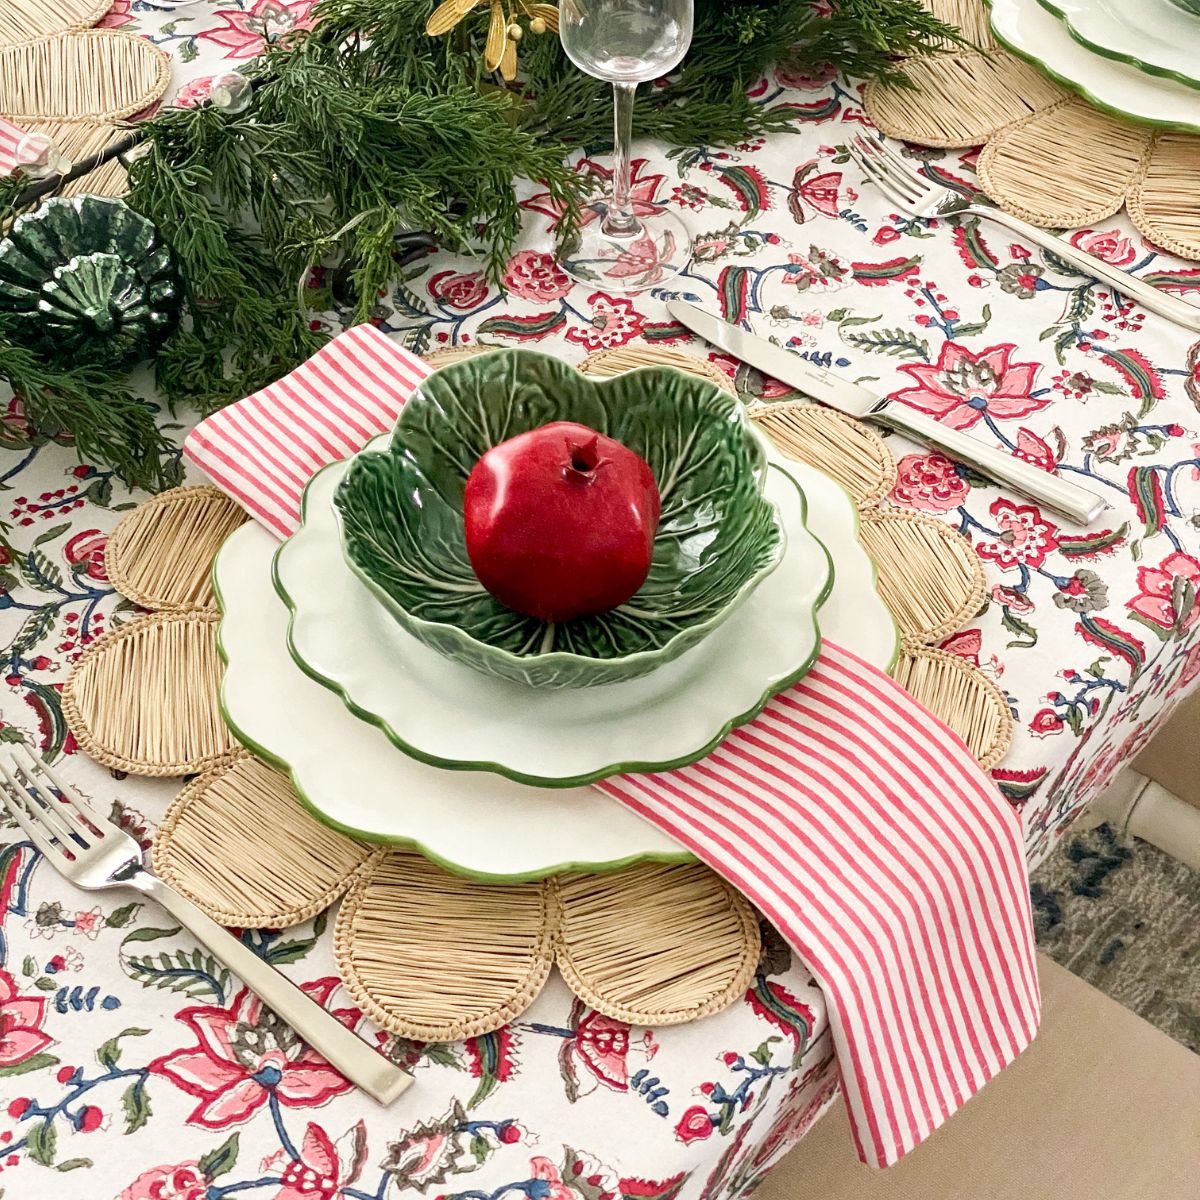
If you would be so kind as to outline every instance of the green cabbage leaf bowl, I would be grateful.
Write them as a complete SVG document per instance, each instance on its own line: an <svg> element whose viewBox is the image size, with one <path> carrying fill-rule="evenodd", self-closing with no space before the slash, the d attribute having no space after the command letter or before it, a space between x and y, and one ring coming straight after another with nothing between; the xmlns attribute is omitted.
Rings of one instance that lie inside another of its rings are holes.
<svg viewBox="0 0 1200 1200"><path fill-rule="evenodd" d="M386 451L360 453L334 494L347 563L390 613L417 639L460 664L536 687L581 687L617 682L644 675L695 646L721 623L781 561L785 540L775 505L764 497L765 455L739 400L706 381L667 367L643 368L609 379L591 379L555 358L524 350L500 350L457 361L428 377L405 405ZM495 444L560 419L582 423L622 442L648 461L661 493L662 509L649 576L632 599L607 613L551 625L506 608L481 586L470 564L464 534L463 497L466 479L479 458Z"/></svg>

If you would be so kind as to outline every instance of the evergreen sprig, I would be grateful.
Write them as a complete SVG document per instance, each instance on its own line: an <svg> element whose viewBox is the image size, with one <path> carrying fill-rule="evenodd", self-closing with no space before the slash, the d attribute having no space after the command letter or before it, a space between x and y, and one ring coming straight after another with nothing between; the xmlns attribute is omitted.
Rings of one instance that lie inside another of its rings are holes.
<svg viewBox="0 0 1200 1200"><path fill-rule="evenodd" d="M89 366L67 369L48 364L31 351L0 336L0 377L8 380L22 404L25 417L34 430L47 438L70 432L82 460L111 467L127 485L154 491L178 483L177 465L170 455L172 445L157 425L155 408L134 396L125 379L106 370Z"/></svg>
<svg viewBox="0 0 1200 1200"><path fill-rule="evenodd" d="M489 6L482 5L446 37L429 38L424 31L433 0L318 0L313 31L270 46L252 67L253 103L239 115L211 108L167 109L144 124L146 152L131 165L128 203L155 223L178 259L186 291L184 325L155 356L156 381L168 403L208 412L263 386L298 364L320 345L305 305L306 279L318 263L341 263L351 291L344 315L349 322L365 321L400 267L397 230L424 230L449 249L483 253L489 275L500 276L522 226L514 178L537 180L564 214L555 228L563 240L573 235L587 182L567 165L572 152L603 150L612 140L610 89L572 66L555 37L528 35L521 41L521 79L506 85L482 67ZM916 0L832 0L832 12L819 17L812 0L696 0L696 29L688 57L668 88L640 88L636 130L678 146L727 143L791 125L789 108L756 104L746 90L774 62L802 72L831 63L850 75L894 77L895 57L938 46L953 35ZM29 398L38 418L74 430L80 450L143 487L166 480L154 463L166 446L147 407L134 400L123 381L93 369L59 371L8 345L0 348L0 374Z"/></svg>

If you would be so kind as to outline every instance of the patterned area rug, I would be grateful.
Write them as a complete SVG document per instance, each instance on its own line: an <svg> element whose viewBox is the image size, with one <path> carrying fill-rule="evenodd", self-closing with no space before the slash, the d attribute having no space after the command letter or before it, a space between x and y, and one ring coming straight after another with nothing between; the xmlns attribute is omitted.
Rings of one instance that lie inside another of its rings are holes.
<svg viewBox="0 0 1200 1200"><path fill-rule="evenodd" d="M1051 958L1183 1044L1200 1054L1200 874L1140 839L1119 837L1107 824L1066 838L1033 875L1032 892L1038 947Z"/></svg>

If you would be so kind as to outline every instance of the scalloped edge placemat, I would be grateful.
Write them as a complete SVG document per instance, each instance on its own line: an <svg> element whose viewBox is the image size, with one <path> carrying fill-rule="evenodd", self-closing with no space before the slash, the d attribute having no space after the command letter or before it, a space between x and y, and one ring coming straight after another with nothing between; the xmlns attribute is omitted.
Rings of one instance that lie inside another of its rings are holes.
<svg viewBox="0 0 1200 1200"><path fill-rule="evenodd" d="M154 837L154 870L220 921L243 926L283 927L307 919L342 897L335 929L335 958L348 990L371 1017L393 1033L420 1040L456 1040L497 1029L533 1002L554 962L573 991L596 1011L617 1020L660 1026L693 1020L733 1004L752 979L761 948L756 914L743 898L703 865L640 864L601 875L567 875L521 885L483 884L456 876L412 853L365 846L321 824L300 807L285 776L238 747L223 748L205 735L212 712L219 713L213 638L193 635L166 655L158 649L170 629L214 628L218 617L201 580L186 578L192 569L219 544L215 530L236 527L243 515L207 485L166 492L124 516L109 541L113 579L155 612L97 641L75 665L63 693L66 716L84 751L117 769L160 774L205 771L179 794ZM786 452L837 477L858 505L864 543L880 566L879 586L902 631L902 651L894 672L918 698L961 733L986 767L1000 760L1012 735L1007 708L996 686L965 660L932 647L979 609L983 593L982 568L965 537L932 517L878 509L895 482L895 464L884 442L869 428L816 405L788 403L755 407L750 414ZM692 371L732 392L732 382L717 367L678 350L628 347L592 355L579 366L587 373L610 375L642 365L665 364ZM185 679L203 678L206 698L172 703L181 720L190 712L198 727L177 729L174 741L127 698L176 693ZM103 701L119 678L125 709ZM186 546L189 566L157 562ZM450 349L429 357L441 363L464 353ZM195 746L196 758L182 764L181 745ZM289 830L286 846L272 835L282 826ZM912 600L919 586L927 602Z"/></svg>
<svg viewBox="0 0 1200 1200"><path fill-rule="evenodd" d="M28 131L42 132L53 139L67 159L75 163L102 150L123 134L117 122L150 108L165 95L171 80L170 55L147 40L124 30L91 28L112 8L112 0L0 0L0 114ZM122 196L127 189L126 172L119 161L112 161L62 188L62 195L91 194Z"/></svg>
<svg viewBox="0 0 1200 1200"><path fill-rule="evenodd" d="M883 133L920 145L941 148L983 147L976 170L985 191L1000 207L1031 223L1054 229L1082 228L1106 219L1125 206L1135 227L1146 239L1184 259L1200 260L1200 136L1154 128L1107 114L1000 46L991 35L986 7L981 0L924 0L939 17L962 30L971 47L936 56L906 59L900 68L913 86L906 88L871 82L864 91L864 112Z"/></svg>

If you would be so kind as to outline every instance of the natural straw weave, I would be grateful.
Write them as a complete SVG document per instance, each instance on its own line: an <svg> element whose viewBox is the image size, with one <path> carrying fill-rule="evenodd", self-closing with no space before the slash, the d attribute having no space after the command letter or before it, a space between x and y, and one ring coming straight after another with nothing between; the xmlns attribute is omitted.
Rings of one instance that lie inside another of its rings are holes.
<svg viewBox="0 0 1200 1200"><path fill-rule="evenodd" d="M334 949L344 984L363 1011L381 1026L419 1041L453 1041L489 1032L507 1023L531 1004L548 977L551 964L552 931L547 885L481 884L450 874L418 854L392 851L354 885L341 904L335 925Z"/></svg>
<svg viewBox="0 0 1200 1200"><path fill-rule="evenodd" d="M75 663L65 681L62 697L64 715L81 748L100 764L135 775L176 776L204 771L229 755L237 746L221 715L218 697L222 669L216 646L217 613L195 610L187 613L154 615L131 622L96 641Z"/></svg>
<svg viewBox="0 0 1200 1200"><path fill-rule="evenodd" d="M1200 260L1200 136L1157 129L1098 110L1085 99L1058 86L1040 70L998 47L990 32L984 0L924 0L927 6L949 23L959 27L973 47L938 56L907 59L898 66L911 88L871 82L864 93L864 112L885 133L920 145L961 148L983 145L977 168L983 189L1001 208L1034 224L1055 229L1080 228L1108 218L1125 205L1133 224L1146 239L1181 257Z"/></svg>
<svg viewBox="0 0 1200 1200"><path fill-rule="evenodd" d="M908 642L923 644L939 641L960 628L982 605L985 587L982 565L966 538L948 525L910 513L892 511L865 513L860 528L860 542L877 566L880 593Z"/></svg>
<svg viewBox="0 0 1200 1200"><path fill-rule="evenodd" d="M155 837L154 866L218 919L245 926L284 926L312 916L348 887L335 926L335 957L348 989L369 1016L394 1033L419 1040L454 1040L496 1029L524 1010L540 990L555 959L572 989L595 1010L616 1019L661 1026L697 1018L733 1003L751 981L760 950L757 920L747 902L705 866L644 863L607 874L572 874L531 884L482 884L459 878L412 852L363 847L322 826L304 811L284 776L238 750L183 790ZM905 637L896 675L917 698L961 734L986 767L1006 751L1012 728L1002 694L972 663L928 646L960 625L980 604L983 573L966 540L929 516L880 512L876 505L895 480L891 455L873 431L818 406L789 403L760 406L752 416L790 454L832 473L852 493L862 512L862 538L880 566L880 588ZM205 535L213 545L218 522L235 523L229 509L206 509L205 489L181 489L150 502L118 527L112 561L117 575L146 601L173 603L202 595L207 571L190 544ZM161 679L161 652L142 629L183 629L215 620L211 613L195 610L149 618L98 641L68 679L64 707L83 748L94 755L100 740L81 719L94 716L99 690L124 697L133 679L135 699L151 671L135 660L145 651ZM675 351L622 348L586 360L585 371L599 375L657 362L689 369L731 390L723 371ZM194 745L217 713L215 680L204 684L209 710L191 709L197 729L180 720L179 739ZM118 715L103 731L112 740L139 727ZM122 755L101 758L112 766L135 758L134 747L122 743ZM128 640L139 653L105 654L118 639ZM199 674L216 671L210 642ZM212 528L202 533L198 511L209 511Z"/></svg>
<svg viewBox="0 0 1200 1200"><path fill-rule="evenodd" d="M689 1021L724 1009L746 990L753 977L761 950L756 913L747 901L704 866L643 864L602 875L563 875L552 880L557 912L555 940L556 962L575 995L606 1015L635 1024L662 1026Z"/></svg>
<svg viewBox="0 0 1200 1200"><path fill-rule="evenodd" d="M245 927L283 928L313 917L342 895L382 854L322 824L299 806L287 777L242 749L195 780L179 793L156 830L153 852L153 871L224 924ZM258 852L265 845L272 849L266 859Z"/></svg>
<svg viewBox="0 0 1200 1200"><path fill-rule="evenodd" d="M0 46L18 44L59 32L85 29L97 23L112 7L113 0L4 0L0 5Z"/></svg>
<svg viewBox="0 0 1200 1200"><path fill-rule="evenodd" d="M865 425L819 405L803 403L758 406L750 416L788 456L807 463L829 475L853 497L860 508L873 507L895 485L896 469L892 455L880 437Z"/></svg>
<svg viewBox="0 0 1200 1200"><path fill-rule="evenodd" d="M163 94L170 78L170 57L144 39L114 30L88 30L77 33L63 33L0 49L0 111L21 123L27 118L71 120L98 118L113 121L133 115L149 106Z"/></svg>
<svg viewBox="0 0 1200 1200"><path fill-rule="evenodd" d="M979 158L978 175L989 195L1005 197L1007 210L1035 224L1077 227L1098 222L1114 214L1122 205L1127 191L1144 167L1151 145L1143 130L1113 118L1075 98L1066 98L1002 129L992 137ZM1104 156L1081 152L1083 147L1105 146Z"/></svg>
<svg viewBox="0 0 1200 1200"><path fill-rule="evenodd" d="M120 521L108 539L105 552L106 569L113 586L126 597L147 608L163 612L216 607L211 578L212 559L228 536L247 520L245 512L219 489L207 485L172 489L133 509Z"/></svg>
<svg viewBox="0 0 1200 1200"><path fill-rule="evenodd" d="M1011 745L1013 726L1011 714L1002 694L996 687L980 690L977 670L961 656L929 647L910 647L903 652L893 672L897 681L927 708L942 720L961 737L984 769L990 769L999 763Z"/></svg>

